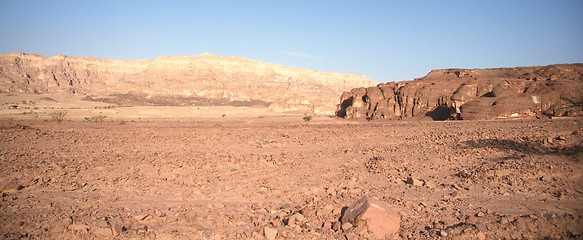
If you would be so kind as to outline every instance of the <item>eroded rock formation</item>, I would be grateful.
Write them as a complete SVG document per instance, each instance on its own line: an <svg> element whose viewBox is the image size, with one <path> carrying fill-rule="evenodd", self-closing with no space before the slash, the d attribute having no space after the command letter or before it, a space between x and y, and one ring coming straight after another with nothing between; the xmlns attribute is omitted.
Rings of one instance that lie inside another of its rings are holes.
<svg viewBox="0 0 583 240"><path fill-rule="evenodd" d="M236 106L253 105L265 105L277 111L287 111L323 113L333 113L336 108L337 98L343 91L360 86L373 86L377 83L363 75L324 72L260 62L237 57L224 57L207 54L179 57L160 57L153 60L131 60L125 61L95 58L71 57L60 55L51 57L21 53L0 54L0 93L42 93L63 92L86 95L88 100L104 101L124 105L232 105Z"/></svg>
<svg viewBox="0 0 583 240"><path fill-rule="evenodd" d="M452 69L434 70L424 77L412 81L392 82L380 84L375 87L366 87L356 88L342 94L340 104L336 113L338 117L353 118L386 119L395 119L417 117L430 117L435 120L456 119L489 119L519 117L527 117L539 115L556 116L580 116L583 112L583 64L561 64L538 67L527 67L484 69Z"/></svg>

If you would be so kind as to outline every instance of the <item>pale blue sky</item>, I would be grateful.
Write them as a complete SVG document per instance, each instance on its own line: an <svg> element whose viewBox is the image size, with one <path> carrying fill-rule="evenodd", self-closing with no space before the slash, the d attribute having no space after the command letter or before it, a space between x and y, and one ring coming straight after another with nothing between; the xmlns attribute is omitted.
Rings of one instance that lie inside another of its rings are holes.
<svg viewBox="0 0 583 240"><path fill-rule="evenodd" d="M318 70L365 74L380 82L410 79L423 76L432 69L456 67L463 68L478 68L523 66L583 62L583 0L463 0L343 1L306 0L272 1L195 1L162 0L156 1L106 0L87 1L83 0L0 0L0 53L13 52L26 52L47 55L63 54L73 56L87 56L120 59L152 59L158 56L195 55L206 52L221 55L232 55L263 61Z"/></svg>

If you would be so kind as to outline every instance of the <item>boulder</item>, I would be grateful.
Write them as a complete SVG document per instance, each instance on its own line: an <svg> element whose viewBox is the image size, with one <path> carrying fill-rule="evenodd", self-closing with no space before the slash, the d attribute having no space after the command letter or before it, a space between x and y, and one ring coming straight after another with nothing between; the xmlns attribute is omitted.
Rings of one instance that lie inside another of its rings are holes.
<svg viewBox="0 0 583 240"><path fill-rule="evenodd" d="M379 239L398 233L400 226L400 221L401 221L399 213L395 210L386 202L365 197L358 200L348 207L341 218L341 223L349 223L355 226L359 226L366 225L369 232Z"/></svg>

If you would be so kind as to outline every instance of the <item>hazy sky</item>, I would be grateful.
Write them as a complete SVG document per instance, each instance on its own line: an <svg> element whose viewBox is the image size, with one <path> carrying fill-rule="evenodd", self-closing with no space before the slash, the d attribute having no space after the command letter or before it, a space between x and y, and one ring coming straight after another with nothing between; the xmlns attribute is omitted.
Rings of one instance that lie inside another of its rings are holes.
<svg viewBox="0 0 583 240"><path fill-rule="evenodd" d="M356 1L292 0L254 1L248 0L228 1L164 0L152 1L110 0L0 0L0 53L13 52L26 52L47 55L63 54L73 56L87 56L120 59L151 59L163 55L195 55L206 52L221 55L235 55L256 60L319 70L366 74L378 82L410 79L423 76L432 69L453 67L466 68L542 65L557 63L583 62L583 0L450 0Z"/></svg>

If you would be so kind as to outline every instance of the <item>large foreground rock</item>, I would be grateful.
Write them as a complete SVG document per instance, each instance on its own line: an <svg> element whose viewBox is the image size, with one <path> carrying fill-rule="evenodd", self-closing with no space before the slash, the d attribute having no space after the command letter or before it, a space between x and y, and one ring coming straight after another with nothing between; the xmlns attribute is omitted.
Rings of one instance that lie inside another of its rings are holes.
<svg viewBox="0 0 583 240"><path fill-rule="evenodd" d="M334 113L338 97L343 91L362 86L373 86L378 84L364 75L324 72L260 62L238 57L222 56L207 54L191 56L160 57L153 60L130 60L124 61L98 58L72 57L62 55L50 57L23 53L9 53L0 55L0 93L66 93L86 95L88 99L108 102L121 105L220 105L249 106L258 105L269 106L272 110L316 113Z"/></svg>
<svg viewBox="0 0 583 240"><path fill-rule="evenodd" d="M583 64L562 64L539 67L529 67L482 69L447 69L431 71L427 76L412 81L392 82L380 84L375 87L361 87L342 94L336 115L345 118L396 119L418 117L429 117L435 120L456 119L472 120L539 116L543 114L549 116L583 116Z"/></svg>
<svg viewBox="0 0 583 240"><path fill-rule="evenodd" d="M383 238L389 235L398 233L400 226L400 216L398 212L394 210L391 206L384 202L379 200L370 199L365 197L353 203L344 213L341 219L341 222L346 223L350 223L355 226L367 225L368 231L378 238Z"/></svg>

